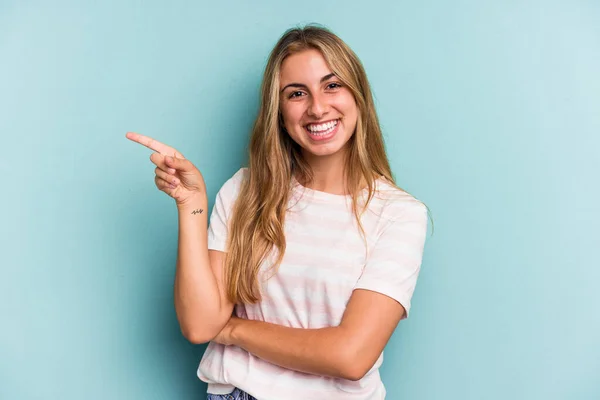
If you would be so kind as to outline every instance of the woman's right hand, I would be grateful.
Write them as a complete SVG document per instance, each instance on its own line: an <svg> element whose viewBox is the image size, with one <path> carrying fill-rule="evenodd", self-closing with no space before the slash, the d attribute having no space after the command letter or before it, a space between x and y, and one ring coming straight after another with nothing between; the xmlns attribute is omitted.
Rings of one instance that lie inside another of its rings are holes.
<svg viewBox="0 0 600 400"><path fill-rule="evenodd" d="M151 162L156 165L155 174L155 183L158 189L166 193L173 198L174 198L178 206L183 206L191 202L198 197L206 199L206 189L203 177L199 170L179 152L173 148L157 141L149 137L132 132L127 132L126 137L155 151L150 157Z"/></svg>

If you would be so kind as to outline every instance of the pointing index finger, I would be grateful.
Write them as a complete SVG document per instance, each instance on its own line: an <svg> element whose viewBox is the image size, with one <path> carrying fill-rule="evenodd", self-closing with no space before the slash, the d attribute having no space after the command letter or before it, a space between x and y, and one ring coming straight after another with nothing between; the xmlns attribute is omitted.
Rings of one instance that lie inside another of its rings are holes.
<svg viewBox="0 0 600 400"><path fill-rule="evenodd" d="M138 143L143 145L163 155L174 156L180 158L184 158L178 151L173 148L158 141L150 137L146 136L133 132L127 132L126 137L131 140Z"/></svg>

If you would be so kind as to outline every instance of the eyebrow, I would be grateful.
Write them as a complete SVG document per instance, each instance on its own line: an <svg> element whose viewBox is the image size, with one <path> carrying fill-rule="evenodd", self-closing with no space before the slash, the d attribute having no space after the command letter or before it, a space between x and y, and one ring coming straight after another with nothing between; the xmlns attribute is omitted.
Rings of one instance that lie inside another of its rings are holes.
<svg viewBox="0 0 600 400"><path fill-rule="evenodd" d="M291 83L287 85L282 89L281 89L280 93L284 91L289 87L303 88L307 88L308 87L304 84L298 83ZM329 74L324 76L320 79L320 83L322 83L336 76L335 73L331 73Z"/></svg>

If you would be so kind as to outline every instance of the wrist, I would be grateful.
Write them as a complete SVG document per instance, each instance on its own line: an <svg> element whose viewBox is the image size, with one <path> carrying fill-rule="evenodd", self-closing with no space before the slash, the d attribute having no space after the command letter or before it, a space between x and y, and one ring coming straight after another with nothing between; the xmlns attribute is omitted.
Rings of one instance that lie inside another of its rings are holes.
<svg viewBox="0 0 600 400"><path fill-rule="evenodd" d="M201 212L205 212L208 205L208 201L206 193L199 193L194 195L187 199L181 202L177 202L177 207L179 211L191 212L198 209L204 210Z"/></svg>

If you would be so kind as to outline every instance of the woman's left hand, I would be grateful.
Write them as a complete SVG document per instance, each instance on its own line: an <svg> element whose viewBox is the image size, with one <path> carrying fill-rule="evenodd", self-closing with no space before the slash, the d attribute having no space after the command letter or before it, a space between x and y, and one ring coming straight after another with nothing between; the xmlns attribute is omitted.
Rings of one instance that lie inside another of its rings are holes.
<svg viewBox="0 0 600 400"><path fill-rule="evenodd" d="M225 325L220 332L212 341L220 344L227 345L234 345L232 335L233 328L241 319L235 316L232 316Z"/></svg>

